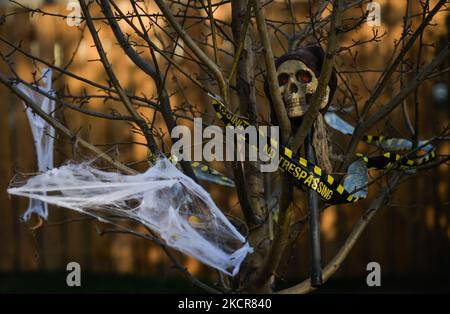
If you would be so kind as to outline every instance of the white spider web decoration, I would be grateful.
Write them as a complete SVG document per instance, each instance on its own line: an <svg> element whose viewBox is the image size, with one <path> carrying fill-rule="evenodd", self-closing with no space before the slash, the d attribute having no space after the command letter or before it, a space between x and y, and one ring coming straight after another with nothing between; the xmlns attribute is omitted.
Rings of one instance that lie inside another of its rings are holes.
<svg viewBox="0 0 450 314"><path fill-rule="evenodd" d="M31 178L23 185L16 179L8 190L8 193L71 209L95 217L101 221L108 221L108 217L115 216L131 219L139 222L158 234L167 245L199 260L204 263L232 276L237 275L241 263L249 252L253 251L246 240L224 215L204 189L190 178L185 175L166 159L161 159L144 173L133 175L124 175L119 173L103 171L92 167L90 163L70 164L49 170Z"/></svg>
<svg viewBox="0 0 450 314"><path fill-rule="evenodd" d="M38 170L42 172L53 168L53 153L55 130L44 120L23 103L26 109L25 109L32 133L37 157ZM40 105L42 110L51 116L55 108L55 101L43 95L37 91L32 89L24 84L20 83L16 85L20 90L36 103ZM32 213L35 213L44 219L47 219L48 213L48 205L38 200L30 198L29 206L22 218L26 221L30 219ZM49 67L42 70L43 75L40 80L43 82L43 86L37 86L35 87L44 93L51 95L55 95L52 89L52 71Z"/></svg>

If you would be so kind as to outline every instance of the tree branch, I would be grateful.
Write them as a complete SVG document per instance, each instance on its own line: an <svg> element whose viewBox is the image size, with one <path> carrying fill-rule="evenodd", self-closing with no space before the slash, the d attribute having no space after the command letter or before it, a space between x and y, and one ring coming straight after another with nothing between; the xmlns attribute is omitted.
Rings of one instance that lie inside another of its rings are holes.
<svg viewBox="0 0 450 314"><path fill-rule="evenodd" d="M146 122L140 114L136 110L133 106L124 90L121 86L109 62L97 32L94 25L88 9L85 2L87 0L79 0L80 5L86 20L87 25L89 29L102 63L109 78L112 84L117 91L125 107L133 118L135 119L136 123L139 127L143 133L146 139L149 148L152 154L156 154L159 150L155 141L151 130L148 126Z"/></svg>
<svg viewBox="0 0 450 314"><path fill-rule="evenodd" d="M262 6L260 0L252 0L256 19L257 26L263 48L267 79L272 100L275 112L280 125L282 137L286 142L290 138L291 132L291 126L279 89L277 78L276 69L269 36L265 18L265 10Z"/></svg>
<svg viewBox="0 0 450 314"><path fill-rule="evenodd" d="M373 105L384 89L387 84L389 79L395 71L397 67L401 62L405 56L407 52L411 49L416 40L423 32L434 16L438 13L440 9L446 2L446 0L440 0L430 12L417 29L406 44L404 46L396 58L384 72L370 96L364 105L361 115L361 121L364 121L369 110ZM406 33L402 35L406 37Z"/></svg>
<svg viewBox="0 0 450 314"><path fill-rule="evenodd" d="M113 159L105 153L93 145L74 134L67 128L58 121L46 113L41 109L39 104L36 103L25 94L12 82L2 74L0 74L0 82L4 84L9 90L15 94L21 99L37 114L54 128L71 139L71 140L87 149L93 153L100 158L107 162L113 166L117 169L127 174L136 174L136 171L117 161Z"/></svg>
<svg viewBox="0 0 450 314"><path fill-rule="evenodd" d="M164 0L155 0L155 2L158 6L170 24L196 56L202 62L206 65L213 74L217 81L218 82L221 94L226 104L229 104L230 98L229 100L228 84L220 69L218 65L211 60L201 49L194 41L184 29L178 24L170 10Z"/></svg>
<svg viewBox="0 0 450 314"><path fill-rule="evenodd" d="M308 132L319 114L320 106L323 100L333 69L335 57L337 53L339 45L340 29L343 12L343 0L333 0L333 8L327 46L325 59L320 74L317 88L312 97L312 99L307 111L303 117L302 122L293 139L291 142L291 148L296 152L304 142Z"/></svg>
<svg viewBox="0 0 450 314"><path fill-rule="evenodd" d="M420 85L422 81L426 79L433 71L438 65L447 60L450 53L450 43L448 43L446 47L440 51L438 55L416 75L412 81L406 86L392 99L385 105L379 109L376 113L369 117L361 128L363 132L368 130L376 123L386 116L402 103L403 100Z"/></svg>
<svg viewBox="0 0 450 314"><path fill-rule="evenodd" d="M143 59L132 47L121 30L114 16L110 6L107 0L100 0L103 12L109 21L109 24L115 36L121 47L131 61L154 80L159 93L159 97L161 105L161 112L168 129L170 133L176 125L175 119L173 117L171 109L169 97L161 77L154 67ZM180 163L185 173L190 177L196 180L194 172L190 163L187 161L182 160ZM172 138L172 142L177 140Z"/></svg>
<svg viewBox="0 0 450 314"><path fill-rule="evenodd" d="M323 281L326 282L339 268L359 238L366 227L377 212L386 202L391 192L397 184L401 176L401 172L396 172L389 181L388 186L382 189L378 197L373 201L353 228L353 229L343 245L335 256L323 270ZM277 293L288 294L302 294L310 292L314 290L309 279L308 279L303 282L294 286L277 292Z"/></svg>
<svg viewBox="0 0 450 314"><path fill-rule="evenodd" d="M253 281L249 284L257 291L267 291L272 276L278 266L285 248L288 241L289 227L291 222L292 210L290 206L293 193L293 187L288 177L284 173L281 177L281 185L278 228L267 255L261 268L256 274ZM261 4L260 0L251 0L253 4L256 21L257 26L263 48L267 79L274 109L281 128L282 141L287 141L291 135L291 126L279 89L275 65L265 17L265 11Z"/></svg>
<svg viewBox="0 0 450 314"><path fill-rule="evenodd" d="M365 103L363 108L363 112L355 128L354 133L346 150L347 154L337 171L341 172L348 168L350 161L348 157L353 154L363 134L381 118L380 114L377 111L377 118L371 117L367 118L368 110L377 99L383 89L387 84L389 78L395 73L395 69L409 50L412 48L415 41L424 30L431 20L439 11L439 10L446 2L441 0L421 23L421 24L411 37L409 41L404 46L397 57L391 65L384 71L376 85L374 90ZM404 99L413 91L412 86L415 88L419 85L420 81L416 81L420 74L415 76L416 77L411 83L389 102L389 109L385 107L387 113L383 113L383 117L393 110ZM366 121L370 119L370 123ZM374 94L378 95L375 98ZM428 68L424 68L425 71Z"/></svg>

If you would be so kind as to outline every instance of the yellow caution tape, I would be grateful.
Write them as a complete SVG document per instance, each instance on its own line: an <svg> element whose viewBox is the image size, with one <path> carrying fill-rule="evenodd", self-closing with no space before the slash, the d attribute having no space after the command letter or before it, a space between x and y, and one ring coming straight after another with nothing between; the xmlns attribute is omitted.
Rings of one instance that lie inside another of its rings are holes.
<svg viewBox="0 0 450 314"><path fill-rule="evenodd" d="M304 187L311 189L316 192L325 203L334 204L354 203L364 198L353 191L348 191L332 176L326 173L319 167L301 157L296 156L293 151L284 145L280 145L274 139L270 139L270 145L266 144L264 151L272 156L273 150L279 146L279 169L285 173L289 174L297 186ZM436 158L436 152L434 147L428 144L429 149L424 155L419 158L411 158L407 155L403 156L390 152L374 157L368 157L361 154L356 154L357 157L365 162L368 168L372 168L380 170L386 169L405 170L413 169L426 164ZM213 105L217 117L228 126L245 128L251 125L248 119L240 117L228 110L218 97L210 95L213 99ZM380 136L366 135L362 140L368 143L378 145L396 146L395 141L403 141L403 139L391 139Z"/></svg>

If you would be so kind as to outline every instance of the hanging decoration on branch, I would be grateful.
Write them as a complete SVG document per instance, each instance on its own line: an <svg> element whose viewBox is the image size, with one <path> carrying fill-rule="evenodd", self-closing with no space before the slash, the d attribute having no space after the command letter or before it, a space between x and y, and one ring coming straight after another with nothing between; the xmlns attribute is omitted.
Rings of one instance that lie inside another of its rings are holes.
<svg viewBox="0 0 450 314"><path fill-rule="evenodd" d="M312 97L318 88L320 76L325 55L321 47L312 45L312 46L301 47L286 53L275 60L276 71L279 89L287 114L291 124L291 130L294 135L302 123L303 117L309 108ZM332 101L337 88L337 76L333 67L325 92L324 96L319 106L320 113L315 120L311 128L312 138L312 144L317 165L328 173L332 173L330 143L323 115L326 112ZM279 125L272 101L269 85L265 79L264 90L272 109L270 118L272 125Z"/></svg>
<svg viewBox="0 0 450 314"><path fill-rule="evenodd" d="M380 156L368 157L361 154L356 154L357 159L350 165L342 186L333 176L328 174L320 167L295 154L292 150L271 139L270 144L265 146L265 150L269 155L273 151L279 149L279 169L290 175L297 186L314 190L326 204L340 204L357 202L367 196L368 174L368 168L380 170L411 170L424 165L435 159L436 155L436 148L428 141L419 141L419 147L422 153L417 155L414 151L403 155L396 154L390 151L410 150L414 147L411 141L404 139L386 138L382 136L375 136L367 135L363 137L363 141L389 151ZM218 96L210 95L213 99L213 106L217 116L225 125L245 128L251 125L249 120L230 112ZM344 134L353 135L353 127L333 113L327 112L324 120L334 129ZM258 150L257 146L253 147Z"/></svg>
<svg viewBox="0 0 450 314"><path fill-rule="evenodd" d="M141 223L159 235L167 245L227 274L233 276L238 273L241 262L252 249L245 239L215 204L208 193L199 185L176 168L169 160L164 158L157 161L155 165L143 173L135 175L124 175L119 173L103 171L92 167L90 163L64 165L30 178L25 184L17 178L8 190L9 194L27 197L32 200L67 208L94 217L103 222L111 222L112 217L129 219Z"/></svg>
<svg viewBox="0 0 450 314"><path fill-rule="evenodd" d="M46 220L48 216L48 204L64 207L94 217L103 222L114 223L112 217L126 218L141 223L157 234L167 245L225 273L232 276L236 275L243 260L252 250L246 240L217 207L207 192L199 185L180 171L166 158L158 160L155 165L142 174L130 175L102 171L92 167L91 163L75 164L68 164L58 168L53 168L53 148L55 131L49 124L26 106L26 110L36 149L39 174L24 181L24 177L15 176L7 193L29 198L29 206L23 217L28 220L33 212ZM50 98L56 96L52 88L52 69L43 69L43 76L37 81L42 81L42 86L34 86L39 92L22 83L18 83L18 88L36 103L41 104L41 110L52 116L55 109L55 101ZM235 186L233 181L217 171L199 162L192 162L195 174L201 179L225 186Z"/></svg>
<svg viewBox="0 0 450 314"><path fill-rule="evenodd" d="M349 167L342 186L331 174L332 170L330 159L330 145L326 124L343 134L352 135L355 129L329 110L334 95L337 87L337 76L333 68L322 102L319 106L319 113L312 127L312 145L314 149L316 158L315 162L297 156L299 151L295 152L271 139L271 145L264 148L269 155L274 150L279 150L279 168L290 175L297 186L305 187L316 192L326 204L339 204L356 202L366 197L368 190L368 169L372 168L380 170L386 169L399 170L411 170L423 165L435 159L435 147L426 141L420 141L421 154L411 152L402 156L391 151L410 150L414 147L412 142L405 139L393 139L368 135L363 137L363 141L377 146L387 152L380 156L368 157L358 154L356 159ZM313 94L317 91L322 66L325 56L323 50L317 46L305 46L288 52L275 60L279 89L294 134L301 124L304 115L308 110ZM236 115L229 111L218 96L210 95L213 99L213 104L217 117L227 125L236 127L241 126L245 128L251 125L249 121ZM271 121L273 125L279 125L273 106L267 79L264 86L265 93L271 105Z"/></svg>
<svg viewBox="0 0 450 314"><path fill-rule="evenodd" d="M197 161L192 161L191 165L194 171L195 176L199 179L205 181L219 185L229 187L235 187L234 181L226 176L220 172L205 164ZM172 155L168 158L174 163L176 163Z"/></svg>
<svg viewBox="0 0 450 314"><path fill-rule="evenodd" d="M38 171L41 172L46 171L53 168L53 154L55 130L43 119L32 111L33 110L24 103L25 109L31 130L37 157ZM43 93L34 90L22 83L18 83L17 86L20 90L36 103L40 105L42 110L52 116L55 109L55 101L41 94L44 93L51 96L56 95L52 89L52 71L49 67L42 70L43 76L38 80L43 82L42 86L34 87ZM29 206L23 216L24 221L28 221L33 213L35 213L44 219L47 219L48 213L48 204L39 200L30 198Z"/></svg>

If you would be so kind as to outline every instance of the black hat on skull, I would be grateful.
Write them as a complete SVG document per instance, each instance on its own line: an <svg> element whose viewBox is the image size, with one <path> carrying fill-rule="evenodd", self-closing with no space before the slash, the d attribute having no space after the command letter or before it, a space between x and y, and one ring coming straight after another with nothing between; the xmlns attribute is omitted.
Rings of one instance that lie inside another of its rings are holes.
<svg viewBox="0 0 450 314"><path fill-rule="evenodd" d="M286 53L275 60L275 65L277 69L283 63L289 60L298 60L304 63L308 68L312 70L317 78L321 75L320 74L325 56L323 51L321 47L317 46L309 46L305 47L302 47L292 51ZM327 110L331 103L337 87L337 77L334 67L328 84L330 92L329 93L328 102L326 106L319 111L324 114ZM273 106L268 83L267 78L264 83L264 89L266 96L271 104Z"/></svg>

